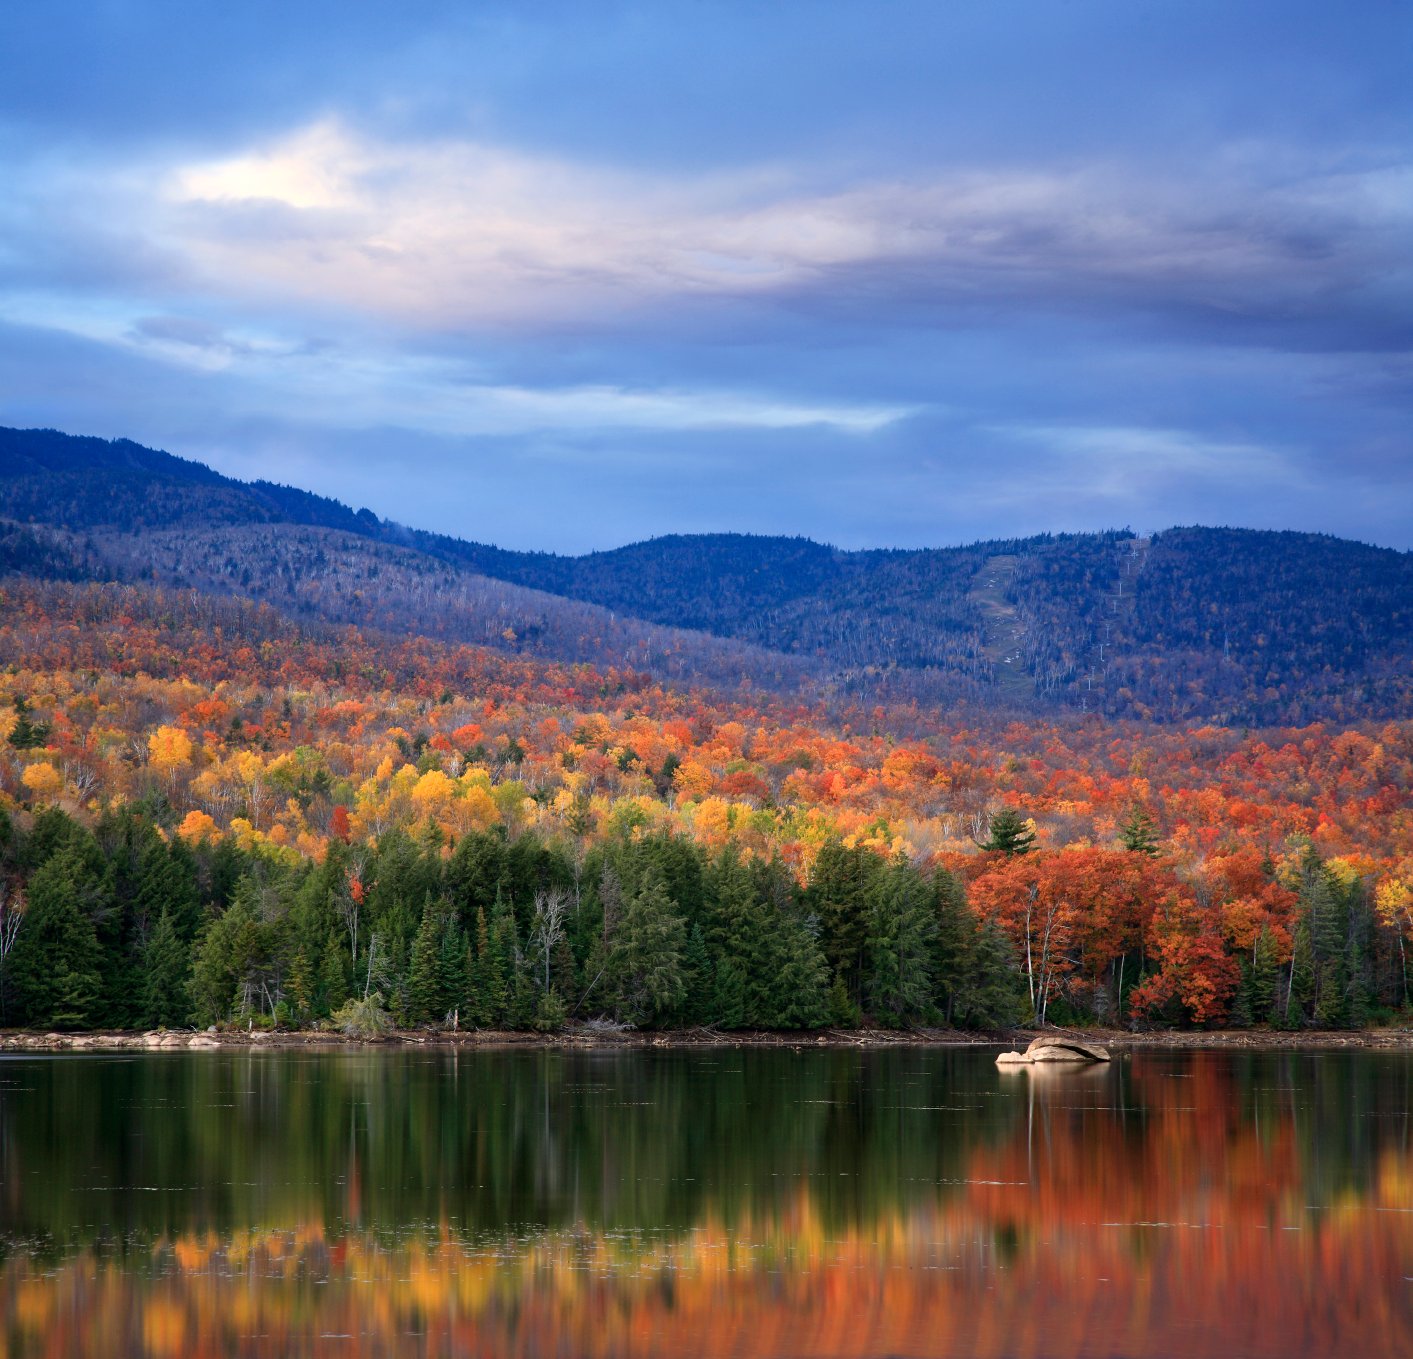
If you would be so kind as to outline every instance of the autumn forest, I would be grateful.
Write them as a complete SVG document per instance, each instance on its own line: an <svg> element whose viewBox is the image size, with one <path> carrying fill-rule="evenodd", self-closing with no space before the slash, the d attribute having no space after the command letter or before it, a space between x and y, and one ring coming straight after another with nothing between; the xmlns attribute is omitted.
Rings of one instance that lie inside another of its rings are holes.
<svg viewBox="0 0 1413 1359"><path fill-rule="evenodd" d="M47 578L15 572L0 585L0 934L3 1023L51 1029L324 1026L372 1036L393 1026L557 1030L572 1022L655 1029L1006 1028L1019 1023L1342 1028L1384 1021L1407 1011L1413 910L1413 721L1406 716L1261 729L1142 721L992 704L863 703L843 692L670 681L638 667L594 664L290 617L265 603L148 583Z"/></svg>

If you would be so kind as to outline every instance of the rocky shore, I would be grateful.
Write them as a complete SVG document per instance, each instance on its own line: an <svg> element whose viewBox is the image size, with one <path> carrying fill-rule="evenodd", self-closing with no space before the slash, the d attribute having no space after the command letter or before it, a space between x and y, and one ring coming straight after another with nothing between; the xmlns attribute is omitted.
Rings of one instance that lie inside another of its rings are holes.
<svg viewBox="0 0 1413 1359"><path fill-rule="evenodd" d="M648 1031L579 1024L551 1034L516 1031L470 1031L402 1030L376 1040L358 1040L333 1031L185 1030L58 1032L0 1031L0 1052L89 1052L157 1050L397 1048L415 1046L461 1049L516 1048L525 1049L753 1047L800 1050L811 1048L1000 1047L1023 1049L1037 1036L1035 1029L982 1033L943 1029L885 1030L832 1030L793 1032L723 1031L712 1029ZM1117 1054L1129 1051L1167 1049L1261 1049L1274 1050L1413 1049L1413 1028L1353 1031L1199 1031L1045 1030L1105 1046Z"/></svg>

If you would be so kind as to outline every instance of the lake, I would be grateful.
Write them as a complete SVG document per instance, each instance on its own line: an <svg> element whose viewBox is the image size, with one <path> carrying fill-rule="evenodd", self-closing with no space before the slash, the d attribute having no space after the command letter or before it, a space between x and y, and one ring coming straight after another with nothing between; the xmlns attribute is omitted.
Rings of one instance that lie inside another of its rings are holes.
<svg viewBox="0 0 1413 1359"><path fill-rule="evenodd" d="M996 1070L993 1049L721 1050L231 1051L0 1057L0 1333L6 1355L737 1356L743 1359L873 1356L1063 1357L1407 1356L1413 1345L1413 1053L1140 1052L1086 1071Z"/></svg>

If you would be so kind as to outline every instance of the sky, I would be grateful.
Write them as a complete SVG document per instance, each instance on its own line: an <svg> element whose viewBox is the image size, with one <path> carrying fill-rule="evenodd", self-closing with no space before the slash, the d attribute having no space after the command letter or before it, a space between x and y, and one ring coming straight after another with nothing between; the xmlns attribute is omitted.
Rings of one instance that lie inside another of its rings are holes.
<svg viewBox="0 0 1413 1359"><path fill-rule="evenodd" d="M941 545L1037 532L1205 523L1320 531L1413 549L1413 6L1399 0L928 0L600 3L49 0L0 10L0 424L129 438L244 476L304 486L406 523L512 547L581 552L672 532L804 533L845 547Z"/></svg>

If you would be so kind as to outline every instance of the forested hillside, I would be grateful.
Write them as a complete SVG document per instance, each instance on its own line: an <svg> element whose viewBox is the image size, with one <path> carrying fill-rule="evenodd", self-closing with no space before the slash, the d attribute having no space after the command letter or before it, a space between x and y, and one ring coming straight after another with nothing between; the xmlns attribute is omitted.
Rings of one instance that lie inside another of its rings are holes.
<svg viewBox="0 0 1413 1359"><path fill-rule="evenodd" d="M230 480L203 466L132 444L0 429L0 568L54 579L137 580L268 600L301 617L425 634L549 658L628 662L673 678L794 688L856 701L965 703L1018 712L1080 711L1166 722L1207 721L1248 726L1413 715L1413 555L1315 535L1204 528L1171 529L1146 540L1126 532L1050 536L924 550L844 552L806 540L725 534L667 537L580 557L514 552L411 529L293 488Z"/></svg>
<svg viewBox="0 0 1413 1359"><path fill-rule="evenodd" d="M1258 736L1081 719L962 722L915 708L850 708L668 685L633 669L543 663L474 647L296 624L268 606L150 588L10 580L0 599L0 1020L49 1027L207 1023L443 1023L554 1027L572 1015L642 1025L1003 1024L1017 1019L1351 1026L1409 1005L1406 946L1413 929L1413 722L1349 731L1320 725Z"/></svg>

